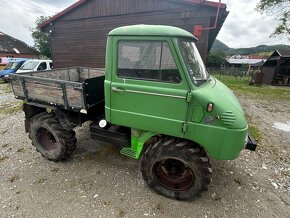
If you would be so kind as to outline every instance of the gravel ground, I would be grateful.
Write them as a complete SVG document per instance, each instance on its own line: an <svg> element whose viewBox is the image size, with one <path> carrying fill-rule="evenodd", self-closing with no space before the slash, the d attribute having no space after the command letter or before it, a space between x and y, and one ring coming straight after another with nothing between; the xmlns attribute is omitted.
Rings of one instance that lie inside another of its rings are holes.
<svg viewBox="0 0 290 218"><path fill-rule="evenodd" d="M238 159L231 161L221 161L211 160L213 171L213 179L208 192L204 193L202 197L192 202L182 202L166 198L156 194L145 186L140 174L138 161L130 159L119 154L119 148L112 145L106 145L89 138L88 123L77 129L78 147L70 160L62 163L55 163L45 160L33 148L27 134L24 131L24 114L20 111L9 114L0 113L0 186L1 190L0 199L0 217L158 217L290 217L290 164L289 160L290 144L290 133L273 128L275 122L287 123L290 119L289 103L284 105L268 101L248 99L243 95L238 96L246 112L263 133L258 150L254 152L244 150ZM11 94L0 83L0 110L18 104Z"/></svg>

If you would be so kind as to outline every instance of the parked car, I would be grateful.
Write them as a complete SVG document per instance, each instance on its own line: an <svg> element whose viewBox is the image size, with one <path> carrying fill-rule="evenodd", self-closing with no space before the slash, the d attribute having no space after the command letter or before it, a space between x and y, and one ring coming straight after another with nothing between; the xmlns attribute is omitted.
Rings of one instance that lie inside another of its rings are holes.
<svg viewBox="0 0 290 218"><path fill-rule="evenodd" d="M8 63L4 68L1 72L0 70L0 78L5 81L8 81L8 78L9 74L16 73L16 71L29 59L14 59Z"/></svg>
<svg viewBox="0 0 290 218"><path fill-rule="evenodd" d="M18 69L16 73L23 73L32 71L36 71L51 70L53 69L53 65L52 60L39 60L33 59L35 60L30 60L26 62Z"/></svg>

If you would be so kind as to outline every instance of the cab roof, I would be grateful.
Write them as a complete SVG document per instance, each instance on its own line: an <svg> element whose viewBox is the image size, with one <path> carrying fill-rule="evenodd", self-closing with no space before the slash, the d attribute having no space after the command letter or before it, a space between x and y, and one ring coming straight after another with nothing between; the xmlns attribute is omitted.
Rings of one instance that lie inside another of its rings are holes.
<svg viewBox="0 0 290 218"><path fill-rule="evenodd" d="M170 26L160 25L145 25L141 24L143 25L137 25L125 26L117 28L111 31L108 35L111 36L165 36L182 37L186 37L191 38L195 40L197 40L197 38L192 34L180 28Z"/></svg>

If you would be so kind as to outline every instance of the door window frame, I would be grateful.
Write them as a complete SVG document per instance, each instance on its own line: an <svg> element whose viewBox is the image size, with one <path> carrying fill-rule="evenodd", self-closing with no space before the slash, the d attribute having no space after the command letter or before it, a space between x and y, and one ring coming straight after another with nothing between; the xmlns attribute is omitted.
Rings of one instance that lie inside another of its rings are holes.
<svg viewBox="0 0 290 218"><path fill-rule="evenodd" d="M114 83L125 83L132 84L149 86L153 86L169 88L184 90L190 90L190 87L188 83L187 78L184 73L184 71L177 52L171 37L167 37L161 36L152 36L154 37L146 36L140 36L136 37L132 36L115 36L113 42L115 46L113 48L113 61L112 76L112 80L110 80ZM130 78L120 78L117 73L118 73L118 60L119 46L119 42L124 42L122 41L144 42L148 41L157 42L165 42L167 43L169 47L181 79L181 83L174 83L158 81L134 79Z"/></svg>

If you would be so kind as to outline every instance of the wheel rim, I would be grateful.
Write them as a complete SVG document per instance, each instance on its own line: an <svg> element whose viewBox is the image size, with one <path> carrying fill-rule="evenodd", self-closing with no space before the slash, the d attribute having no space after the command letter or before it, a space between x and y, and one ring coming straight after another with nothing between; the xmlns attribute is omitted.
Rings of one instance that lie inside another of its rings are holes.
<svg viewBox="0 0 290 218"><path fill-rule="evenodd" d="M45 150L50 152L55 150L57 149L56 140L52 133L48 130L46 128L42 128L42 127L38 129L36 134L38 143L39 143L41 147L45 149Z"/></svg>
<svg viewBox="0 0 290 218"><path fill-rule="evenodd" d="M153 167L153 174L155 178L161 185L170 190L177 191L185 191L192 187L195 181L195 178L193 173L189 166L187 165L182 161L177 159L172 158L168 158L163 160L162 160L155 163Z"/></svg>

